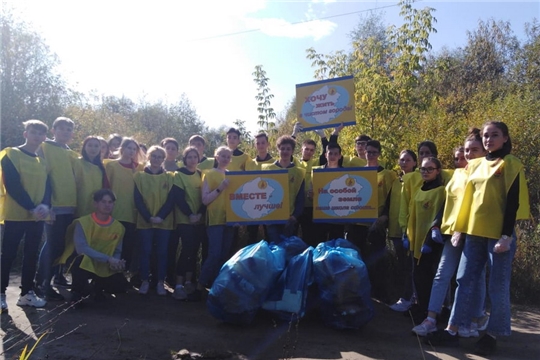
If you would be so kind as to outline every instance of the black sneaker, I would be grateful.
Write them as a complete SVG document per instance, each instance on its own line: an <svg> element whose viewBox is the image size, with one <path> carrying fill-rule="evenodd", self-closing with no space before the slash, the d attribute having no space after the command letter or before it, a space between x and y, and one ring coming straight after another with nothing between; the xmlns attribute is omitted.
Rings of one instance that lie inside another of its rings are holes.
<svg viewBox="0 0 540 360"><path fill-rule="evenodd" d="M486 334L478 341L477 342L474 351L475 354L483 356L488 356L494 353L496 349L496 339L488 334Z"/></svg>
<svg viewBox="0 0 540 360"><path fill-rule="evenodd" d="M425 339L425 343L429 345L437 347L437 346L444 347L459 347L459 339L458 335L451 335L448 331L440 329L434 332L428 334Z"/></svg>
<svg viewBox="0 0 540 360"><path fill-rule="evenodd" d="M38 291L37 292L38 296L44 298L48 301L63 301L64 297L59 293L49 286L50 287L38 287Z"/></svg>
<svg viewBox="0 0 540 360"><path fill-rule="evenodd" d="M64 276L63 274L59 274L55 275L53 284L57 287L69 288L71 285Z"/></svg>

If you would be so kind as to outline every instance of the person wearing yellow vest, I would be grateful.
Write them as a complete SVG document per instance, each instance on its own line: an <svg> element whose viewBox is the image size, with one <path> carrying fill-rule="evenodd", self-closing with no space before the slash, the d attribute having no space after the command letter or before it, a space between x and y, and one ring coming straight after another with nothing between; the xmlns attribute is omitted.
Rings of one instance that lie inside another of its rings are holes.
<svg viewBox="0 0 540 360"><path fill-rule="evenodd" d="M72 277L71 302L74 307L81 307L83 298L89 296L91 292L98 298L104 290L109 293L124 293L127 289L127 282L122 272L125 268L125 260L121 259L122 242L124 235L124 228L122 224L111 216L116 200L114 193L109 189L100 189L93 194L94 212L76 219L70 226L66 236L74 243L75 258L70 266ZM73 249L67 249L62 258L68 259L73 253ZM88 279L93 279L93 290L89 289Z"/></svg>
<svg viewBox="0 0 540 360"><path fill-rule="evenodd" d="M215 158L217 167L203 172L201 197L203 205L207 206L206 219L208 242L208 254L206 260L203 262L199 279L196 290L187 296L189 301L200 301L202 296L204 289L211 286L217 276L222 265L228 258L233 241L233 226L226 226L226 208L225 203L227 200L223 192L229 186L229 181L226 177L227 169L232 157L232 150L225 146L219 146L215 152Z"/></svg>
<svg viewBox="0 0 540 360"><path fill-rule="evenodd" d="M173 138L169 137L163 139L160 143L161 147L165 149L166 153L166 157L163 166L166 171L175 171L179 168L183 166L182 162L178 161L179 151L179 145L177 140Z"/></svg>
<svg viewBox="0 0 540 360"><path fill-rule="evenodd" d="M135 185L134 178L134 174L144 169L143 161L144 157L136 140L125 137L120 144L119 152L120 158L116 160L112 160L105 163L105 168L111 189L116 195L116 200L112 215L117 220L125 227L125 235L122 244L122 258L126 260L126 269L136 274L139 266L136 228L137 212L135 205L134 196Z"/></svg>
<svg viewBox="0 0 540 360"><path fill-rule="evenodd" d="M440 218L439 213L444 206L445 196L445 190L442 177L441 163L437 158L429 157L423 159L420 170L422 175L423 183L421 187L416 193L410 204L410 213L407 234L410 241L410 249L413 253L414 258L413 277L417 295L417 303L412 315L415 322L421 323L426 316L433 280L442 250L443 239L433 236L434 230L440 228ZM428 250L426 243L434 243Z"/></svg>
<svg viewBox="0 0 540 360"><path fill-rule="evenodd" d="M207 170L213 168L215 164L214 158L207 158L204 153L205 153L205 146L206 142L204 138L200 135L194 135L190 137L188 142L189 146L195 147L199 153L199 163L197 168L201 170Z"/></svg>
<svg viewBox="0 0 540 360"><path fill-rule="evenodd" d="M432 333L427 339L430 343L440 345L459 345L457 334L460 325L470 325L473 310L470 306L475 288L487 262L490 266L489 295L491 306L490 319L485 334L476 344L475 351L478 355L489 356L497 349L497 336L509 336L511 332L510 284L512 269L512 263L516 248L516 238L514 228L517 219L529 219L529 204L528 191L522 162L511 154L512 144L507 124L497 121L489 121L484 124L481 131L483 144L488 153L485 157L470 161L467 170L468 177L463 197L455 224L455 231L467 234L457 274L458 286L448 326L445 330Z"/></svg>
<svg viewBox="0 0 540 360"><path fill-rule="evenodd" d="M401 196L404 175L415 171L417 164L417 157L414 151L407 149L401 151L398 162L401 172L399 178L394 181L390 195L389 223L388 230L388 237L394 243L395 255L397 262L397 270L395 273L396 279L395 283L400 287L396 293L402 296L395 303L390 306L391 309L398 312L405 312L411 307L414 301L414 286L412 280L412 263L413 259L408 248L406 250L403 246L401 229L399 225L399 216Z"/></svg>
<svg viewBox="0 0 540 360"><path fill-rule="evenodd" d="M51 282L54 275L54 286L69 286L63 275L62 267L54 264L56 260L64 251L66 229L73 220L77 202L76 186L73 165L79 155L68 146L73 137L74 122L70 119L65 117L58 117L53 123L51 132L54 136L52 140L45 140L37 154L44 158L51 183L52 193L52 212L51 221L46 223L45 227L46 235L46 241L43 246L40 255L38 272L36 278L38 285L38 293L50 300L63 300L63 296L53 289Z"/></svg>
<svg viewBox="0 0 540 360"><path fill-rule="evenodd" d="M355 138L355 150L358 156L344 156L342 161L343 167L362 167L366 166L367 162L367 158L365 153L367 144L368 141L373 140L368 135L362 134Z"/></svg>
<svg viewBox="0 0 540 360"><path fill-rule="evenodd" d="M171 190L173 186L174 174L166 171L162 166L167 153L161 146L151 146L147 153L149 161L144 170L139 172L134 175L135 186L134 191L134 197L135 205L138 211L137 218L137 229L141 244L140 263L140 275L142 282L138 293L145 295L149 292L150 261L154 243L156 248L157 274L153 274L157 279L157 294L164 297L167 293L164 284L167 268L167 253L170 234L174 226L174 218L171 213L174 205L173 193Z"/></svg>
<svg viewBox="0 0 540 360"><path fill-rule="evenodd" d="M414 327L411 331L422 337L437 330L437 315L440 314L452 279L456 271L462 254L464 234L454 231L455 223L467 181L467 175L465 167L458 167L446 187L446 200L439 233L452 236L452 241L445 241L437 271L434 278L428 308L428 317L420 324ZM484 312L484 306L486 287L485 281L486 277L485 274L479 277L479 281L475 289L476 293L471 306L475 309L473 322L470 327L460 326L459 331L459 337L479 337L478 329L483 330L489 318ZM466 162L485 156L486 152L482 144L482 140L480 136L480 129L472 129L465 141L464 146L459 147L460 151L455 151L455 165L463 166L463 162L456 161L459 157L459 152L465 157Z"/></svg>
<svg viewBox="0 0 540 360"><path fill-rule="evenodd" d="M267 164L263 165L262 170L270 170L287 169L289 182L288 191L290 209L289 210L290 217L285 225L275 224L267 226L268 233L268 237L271 242L278 243L281 241L281 235L288 237L292 236L295 230L295 226L304 209L305 195L305 170L295 165L291 160L297 142L290 136L284 135L277 139L277 147L279 155L279 159L272 164Z"/></svg>
<svg viewBox="0 0 540 360"><path fill-rule="evenodd" d="M249 156L238 148L240 144L240 140L241 134L239 130L231 127L226 134L226 139L227 145L232 151L232 156L231 161L227 169L230 171L246 171L246 164L250 161Z"/></svg>
<svg viewBox="0 0 540 360"><path fill-rule="evenodd" d="M255 136L254 142L257 151L257 155L255 159L250 159L246 165L246 171L260 171L263 164L270 164L274 162L274 159L268 151L269 147L269 141L268 136L265 132L261 132ZM259 229L259 225L248 225L247 228L248 236L247 245L253 244L260 240L258 237ZM266 227L264 224L263 228L266 236Z"/></svg>
<svg viewBox="0 0 540 360"><path fill-rule="evenodd" d="M75 215L76 218L93 213L93 196L94 192L100 189L110 187L104 167L101 158L101 143L99 137L93 136L88 136L83 142L82 146L81 157L75 161L73 166L76 183L77 195L77 205Z"/></svg>
<svg viewBox="0 0 540 360"><path fill-rule="evenodd" d="M120 155L120 147L123 140L122 136L116 133L114 133L109 135L108 142L108 150L109 148L108 157L110 159L118 159Z"/></svg>
<svg viewBox="0 0 540 360"><path fill-rule="evenodd" d="M173 189L175 202L177 206L175 213L175 221L177 228L178 235L181 239L182 243L180 256L175 268L176 282L173 297L178 300L186 300L188 294L192 293L194 289L195 274L197 267L199 249L202 242L206 237L206 230L204 225L206 208L202 203L201 193L202 183L202 172L197 167L199 160L199 151L194 147L188 147L183 151L182 160L185 166L179 169L175 172Z"/></svg>
<svg viewBox="0 0 540 360"><path fill-rule="evenodd" d="M24 236L24 250L21 278L21 290L17 305L24 306L42 307L46 305L46 301L42 298L37 296L34 291L34 279L39 245L43 234L44 221L49 214L51 191L46 168L43 160L36 153L40 145L46 138L48 128L44 123L38 120L29 120L23 123L25 143L18 147L6 148L0 152L0 220L4 225L3 237L1 247L1 287L0 291L1 313L7 312L6 290L8 286L11 267L17 255L20 242Z"/></svg>

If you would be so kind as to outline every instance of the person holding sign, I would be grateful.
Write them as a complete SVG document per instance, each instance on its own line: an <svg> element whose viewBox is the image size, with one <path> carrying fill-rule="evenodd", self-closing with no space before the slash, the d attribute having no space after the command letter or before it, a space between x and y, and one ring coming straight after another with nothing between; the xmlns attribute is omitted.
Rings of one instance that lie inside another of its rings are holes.
<svg viewBox="0 0 540 360"><path fill-rule="evenodd" d="M257 151L257 155L255 159L251 159L246 165L246 171L254 171L261 170L262 164L270 164L275 161L273 157L268 153L269 143L268 136L265 132L261 132L255 136L255 144ZM259 229L259 225L247 225L248 239L248 245L256 243ZM265 233L266 231L266 225L265 228Z"/></svg>
<svg viewBox="0 0 540 360"><path fill-rule="evenodd" d="M207 206L206 219L208 242L208 255L202 266L198 284L196 290L186 298L190 301L200 301L204 288L211 285L217 276L222 265L226 260L229 254L233 241L233 227L226 225L226 198L223 194L224 190L228 187L229 182L226 178L227 168L231 161L233 151L227 147L223 146L216 149L215 156L217 167L204 172L202 179L202 201L203 205Z"/></svg>
<svg viewBox="0 0 540 360"><path fill-rule="evenodd" d="M305 196L305 170L295 165L291 160L296 145L296 141L291 136L285 135L277 139L277 147L279 154L279 159L272 164L267 164L263 165L262 170L270 170L287 169L289 181L288 193L289 195L290 217L288 221L285 225L269 225L267 228L270 242L280 243L280 235L289 236L293 235L295 226L304 208Z"/></svg>

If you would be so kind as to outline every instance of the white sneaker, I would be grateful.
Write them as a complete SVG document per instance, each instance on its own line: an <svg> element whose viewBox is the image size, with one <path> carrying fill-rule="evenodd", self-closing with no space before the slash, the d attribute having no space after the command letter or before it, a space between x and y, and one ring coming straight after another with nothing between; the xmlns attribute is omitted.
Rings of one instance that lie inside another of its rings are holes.
<svg viewBox="0 0 540 360"><path fill-rule="evenodd" d="M478 331L471 326L471 328L463 327L465 326L460 326L458 329L458 333L459 337L463 338L478 337L479 337L479 335Z"/></svg>
<svg viewBox="0 0 540 360"><path fill-rule="evenodd" d="M19 298L17 302L17 306L30 306L38 308L44 307L47 303L44 299L37 296L34 292L35 291L29 291L27 294L19 296Z"/></svg>
<svg viewBox="0 0 540 360"><path fill-rule="evenodd" d="M6 298L6 294L0 294L0 299L1 309L0 313L3 313L8 311L8 307Z"/></svg>
<svg viewBox="0 0 540 360"><path fill-rule="evenodd" d="M150 285L148 281L143 281L139 288L139 294L146 295L148 293Z"/></svg>
<svg viewBox="0 0 540 360"><path fill-rule="evenodd" d="M179 285L175 288L173 295L173 298L179 300L186 300L187 298L187 294L184 287L185 286Z"/></svg>
<svg viewBox="0 0 540 360"><path fill-rule="evenodd" d="M160 281L162 282L158 282L157 285L156 290L158 295L163 296L167 295L167 291L164 286L164 282Z"/></svg>
<svg viewBox="0 0 540 360"><path fill-rule="evenodd" d="M438 330L436 324L431 321L432 320L426 319L421 323L421 324L414 327L413 326L412 332L413 332L419 336L427 336L428 333L432 333L437 331Z"/></svg>
<svg viewBox="0 0 540 360"><path fill-rule="evenodd" d="M390 306L391 309L398 312L404 312L409 310L412 305L412 302L407 300L403 298L400 298L396 303Z"/></svg>

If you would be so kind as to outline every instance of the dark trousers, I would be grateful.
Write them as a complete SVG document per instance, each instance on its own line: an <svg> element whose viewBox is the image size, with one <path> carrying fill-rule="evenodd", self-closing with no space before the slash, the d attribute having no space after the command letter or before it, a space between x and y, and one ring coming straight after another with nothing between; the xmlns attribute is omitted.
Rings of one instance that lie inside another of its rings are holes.
<svg viewBox="0 0 540 360"><path fill-rule="evenodd" d="M94 280L94 291L99 292L104 291L108 293L122 293L126 292L128 285L127 281L122 273L116 273L108 277L101 277L91 272L80 268L83 256L77 256L71 266L72 282L72 292L76 293L82 296L86 296L90 294L89 280Z"/></svg>
<svg viewBox="0 0 540 360"><path fill-rule="evenodd" d="M313 207L305 207L303 211L298 220L297 224L301 227L302 235L302 240L307 244L316 248L317 244L316 231L313 222Z"/></svg>
<svg viewBox="0 0 540 360"><path fill-rule="evenodd" d="M182 247L179 260L176 269L176 274L183 277L187 272L191 272L195 275L197 269L198 253L203 239L206 238L206 229L204 225L200 225L180 224L178 227L182 243Z"/></svg>
<svg viewBox="0 0 540 360"><path fill-rule="evenodd" d="M181 225L179 225L171 232L168 243L167 258L167 274L166 278L169 285L172 286L175 284L176 280L178 260L178 249L180 241L180 229ZM182 241L182 250L184 245Z"/></svg>
<svg viewBox="0 0 540 360"><path fill-rule="evenodd" d="M43 221L9 221L5 221L1 252L1 293L5 294L9 281L10 272L14 259L16 258L19 245L24 236L24 241L23 258L21 280L21 296L34 289L34 279L36 272L36 268L39 246L42 238L44 223Z"/></svg>
<svg viewBox="0 0 540 360"><path fill-rule="evenodd" d="M256 243L260 241L259 237L258 237L260 225L249 225L247 226L248 240L247 245L255 244ZM266 225L261 225L263 226L264 234L264 238L268 240L267 229Z"/></svg>
<svg viewBox="0 0 540 360"><path fill-rule="evenodd" d="M140 260L140 256L142 249L142 244L140 240L137 235L136 224L128 222L122 221L121 222L125 229L124 237L122 243L122 247L121 258L126 261L126 269L132 272L137 272L139 269Z"/></svg>
<svg viewBox="0 0 540 360"><path fill-rule="evenodd" d="M61 266L54 266L55 261L62 255L65 247L65 237L68 226L72 223L74 218L73 214L63 214L59 215L56 215L54 222L51 224L45 224L46 240L41 250L39 258L39 267L36 279L38 285L42 285L49 286L53 275L60 274L61 272Z"/></svg>
<svg viewBox="0 0 540 360"><path fill-rule="evenodd" d="M344 238L344 224L320 223L316 223L311 225L314 228L316 235L314 236L316 241L315 240L315 245L311 245L315 247L320 243L340 238Z"/></svg>

